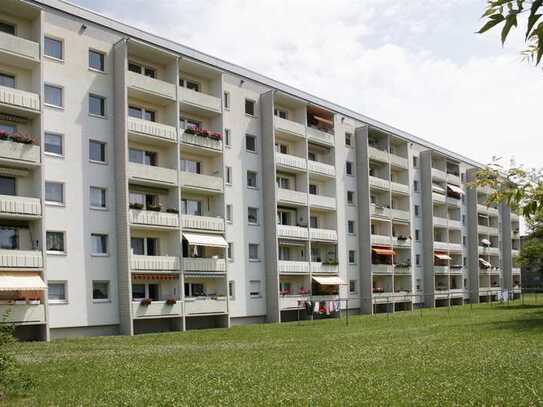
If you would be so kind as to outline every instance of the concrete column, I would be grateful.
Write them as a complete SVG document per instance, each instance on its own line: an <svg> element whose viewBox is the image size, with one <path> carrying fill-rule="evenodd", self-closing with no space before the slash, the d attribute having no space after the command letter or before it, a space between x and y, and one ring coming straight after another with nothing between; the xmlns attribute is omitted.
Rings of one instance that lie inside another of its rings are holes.
<svg viewBox="0 0 543 407"><path fill-rule="evenodd" d="M513 286L512 267L512 245L511 210L507 205L502 203L499 208L500 222L500 262L502 278L501 286L503 289L512 290Z"/></svg>
<svg viewBox="0 0 543 407"><path fill-rule="evenodd" d="M468 255L468 260L467 265L469 274L470 292L470 303L479 303L479 291L480 287L479 270L478 234L478 223L477 200L477 189L473 187L468 187L466 196L467 214L467 227L468 233L467 237ZM466 179L467 183L473 182L475 180L477 169L473 168L466 171Z"/></svg>
<svg viewBox="0 0 543 407"><path fill-rule="evenodd" d="M433 200L432 177L432 150L427 150L420 153L421 187L421 205L423 224L422 232L423 252L422 261L424 281L424 292L425 296L424 301L426 307L435 307L435 290L434 261L434 249L433 244L434 240L433 219Z"/></svg>

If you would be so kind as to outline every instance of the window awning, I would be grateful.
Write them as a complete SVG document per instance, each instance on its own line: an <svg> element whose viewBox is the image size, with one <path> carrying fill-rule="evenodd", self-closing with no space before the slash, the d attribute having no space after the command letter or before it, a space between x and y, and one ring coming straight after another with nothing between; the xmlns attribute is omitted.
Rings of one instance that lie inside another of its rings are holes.
<svg viewBox="0 0 543 407"><path fill-rule="evenodd" d="M187 239L188 243L191 245L201 246L218 247L227 247L228 245L224 238L219 235L202 234L190 233L183 233L183 237Z"/></svg>
<svg viewBox="0 0 543 407"><path fill-rule="evenodd" d="M318 121L322 123L325 123L333 126L334 125L333 121L322 117L321 116L313 115L313 118Z"/></svg>
<svg viewBox="0 0 543 407"><path fill-rule="evenodd" d="M38 273L32 273L18 272L14 273L2 272L0 275L0 291L42 291L48 288Z"/></svg>
<svg viewBox="0 0 543 407"><path fill-rule="evenodd" d="M434 256L439 259L442 260L452 260L452 259L449 255L441 253L434 253Z"/></svg>
<svg viewBox="0 0 543 407"><path fill-rule="evenodd" d="M439 185L435 184L432 184L432 191L435 192L444 194L446 192L444 188Z"/></svg>
<svg viewBox="0 0 543 407"><path fill-rule="evenodd" d="M318 277L313 277L313 280L322 285L346 285L346 284L341 278L337 277L328 277L320 276Z"/></svg>
<svg viewBox="0 0 543 407"><path fill-rule="evenodd" d="M140 274L133 274L132 276L134 280L153 280L168 281L177 280L178 276L174 274L162 274L146 273L142 273Z"/></svg>
<svg viewBox="0 0 543 407"><path fill-rule="evenodd" d="M489 268L492 267L492 264L486 260L482 258L479 258L479 262L484 266Z"/></svg>
<svg viewBox="0 0 543 407"><path fill-rule="evenodd" d="M449 184L447 184L447 188L452 192L460 195L464 195L464 191L459 187L455 185Z"/></svg>
<svg viewBox="0 0 543 407"><path fill-rule="evenodd" d="M379 255L383 255L392 256L396 254L391 248L377 247L373 247L372 250L372 252Z"/></svg>
<svg viewBox="0 0 543 407"><path fill-rule="evenodd" d="M481 240L481 244L482 244L486 246L490 246L491 244L491 242L487 239L483 239Z"/></svg>

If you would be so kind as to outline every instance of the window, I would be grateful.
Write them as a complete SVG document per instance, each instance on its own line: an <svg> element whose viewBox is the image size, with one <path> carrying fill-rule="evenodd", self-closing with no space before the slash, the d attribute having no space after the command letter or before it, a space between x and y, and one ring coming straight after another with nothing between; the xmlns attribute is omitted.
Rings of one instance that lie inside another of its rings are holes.
<svg viewBox="0 0 543 407"><path fill-rule="evenodd" d="M261 281L259 280L250 280L249 283L249 294L250 298L260 298L261 296Z"/></svg>
<svg viewBox="0 0 543 407"><path fill-rule="evenodd" d="M139 300L143 299L148 298L155 301L159 301L159 284L153 283L146 283L142 284L132 284L132 300Z"/></svg>
<svg viewBox="0 0 543 407"><path fill-rule="evenodd" d="M310 184L309 187L309 194L314 195L318 195L318 186L315 184Z"/></svg>
<svg viewBox="0 0 543 407"><path fill-rule="evenodd" d="M258 208L250 207L248 207L248 223L251 224L258 224Z"/></svg>
<svg viewBox="0 0 543 407"><path fill-rule="evenodd" d="M135 163L152 166L157 166L157 153L155 152L142 150L133 148L129 148L129 161ZM188 165L183 165L189 160L181 160L181 170L186 172L188 168L193 168ZM188 172L193 172L192 170ZM199 165L198 168L199 171Z"/></svg>
<svg viewBox="0 0 543 407"><path fill-rule="evenodd" d="M345 133L345 145L348 146L352 146L352 134L350 133Z"/></svg>
<svg viewBox="0 0 543 407"><path fill-rule="evenodd" d="M105 98L97 95L91 94L89 94L89 114L97 116L104 117L105 115Z"/></svg>
<svg viewBox="0 0 543 407"><path fill-rule="evenodd" d="M227 204L226 207L226 221L231 223L233 218L232 217L232 206L231 204Z"/></svg>
<svg viewBox="0 0 543 407"><path fill-rule="evenodd" d="M109 281L93 281L92 284L92 298L94 302L105 302L109 301Z"/></svg>
<svg viewBox="0 0 543 407"><path fill-rule="evenodd" d="M462 224L465 225L466 223L466 216L464 215L462 215Z"/></svg>
<svg viewBox="0 0 543 407"><path fill-rule="evenodd" d="M308 160L312 161L316 161L317 159L316 153L312 151L308 151Z"/></svg>
<svg viewBox="0 0 543 407"><path fill-rule="evenodd" d="M97 162L104 163L106 162L106 143L101 142L93 140L89 140L89 160L93 162Z"/></svg>
<svg viewBox="0 0 543 407"><path fill-rule="evenodd" d="M0 175L0 195L4 195L15 196L16 194L16 178L14 177L8 176L4 176Z"/></svg>
<svg viewBox="0 0 543 407"><path fill-rule="evenodd" d="M0 86L8 87L11 88L15 88L16 86L16 81L15 76L7 74L1 73L0 74Z"/></svg>
<svg viewBox="0 0 543 407"><path fill-rule="evenodd" d="M349 280L349 292L352 294L357 293L357 280Z"/></svg>
<svg viewBox="0 0 543 407"><path fill-rule="evenodd" d="M16 133L17 129L18 128L14 125L2 123L0 123L0 132L10 134Z"/></svg>
<svg viewBox="0 0 543 407"><path fill-rule="evenodd" d="M184 87L190 90L192 90L196 92L200 92L200 83L196 81L190 79L186 79L180 78L179 81L179 86Z"/></svg>
<svg viewBox="0 0 543 407"><path fill-rule="evenodd" d="M288 119L288 111L285 110L280 108L274 108L274 115L277 116L282 119Z"/></svg>
<svg viewBox="0 0 543 407"><path fill-rule="evenodd" d="M416 168L418 164L417 160L418 162L418 160L416 156L413 156L413 167L415 167Z"/></svg>
<svg viewBox="0 0 543 407"><path fill-rule="evenodd" d="M246 140L246 150L252 152L256 152L257 150L256 141L256 137L253 135L246 134L245 138Z"/></svg>
<svg viewBox="0 0 543 407"><path fill-rule="evenodd" d="M417 180L414 180L413 183L414 191L417 192L419 191L419 184Z"/></svg>
<svg viewBox="0 0 543 407"><path fill-rule="evenodd" d="M104 234L91 234L91 254L95 256L102 256L108 254L108 236Z"/></svg>
<svg viewBox="0 0 543 407"><path fill-rule="evenodd" d="M228 285L228 294L231 300L234 300L235 298L235 281L233 280L229 280Z"/></svg>
<svg viewBox="0 0 543 407"><path fill-rule="evenodd" d="M49 204L64 205L64 184L57 182L49 182L45 181L45 202Z"/></svg>
<svg viewBox="0 0 543 407"><path fill-rule="evenodd" d="M462 239L463 245L464 246L466 246L467 241L467 237L465 236L464 235Z"/></svg>
<svg viewBox="0 0 543 407"><path fill-rule="evenodd" d="M149 121L154 122L156 121L156 112L154 111L134 106L129 106L128 109L128 116L131 117L138 118L140 119Z"/></svg>
<svg viewBox="0 0 543 407"><path fill-rule="evenodd" d="M347 200L348 204L354 204L354 192L352 191L347 191Z"/></svg>
<svg viewBox="0 0 543 407"><path fill-rule="evenodd" d="M90 68L97 71L104 72L105 68L105 54L94 50L89 50L89 68Z"/></svg>
<svg viewBox="0 0 543 407"><path fill-rule="evenodd" d="M251 116L255 116L255 101L247 99L245 99L245 112L246 114Z"/></svg>
<svg viewBox="0 0 543 407"><path fill-rule="evenodd" d="M106 189L104 188L92 186L90 188L90 207L94 209L104 209L107 207L106 200Z"/></svg>
<svg viewBox="0 0 543 407"><path fill-rule="evenodd" d="M201 174L202 166L201 168L201 163L198 161L186 159L181 159L180 162L181 171L197 174Z"/></svg>
<svg viewBox="0 0 543 407"><path fill-rule="evenodd" d="M226 178L225 183L231 185L232 183L232 168L230 167L226 167Z"/></svg>
<svg viewBox="0 0 543 407"><path fill-rule="evenodd" d="M315 229L319 228L319 224L318 217L316 216L310 216L310 228L314 228Z"/></svg>
<svg viewBox="0 0 543 407"><path fill-rule="evenodd" d="M64 232L58 232L46 231L46 249L48 253L65 253L65 236Z"/></svg>
<svg viewBox="0 0 543 407"><path fill-rule="evenodd" d="M45 100L44 102L46 105L63 108L63 89L60 87L52 85L44 85Z"/></svg>
<svg viewBox="0 0 543 407"><path fill-rule="evenodd" d="M355 264L356 262L356 255L354 250L349 250L348 255L348 260L349 264Z"/></svg>
<svg viewBox="0 0 543 407"><path fill-rule="evenodd" d="M351 220L349 220L348 223L348 233L351 234L355 234L355 222Z"/></svg>
<svg viewBox="0 0 543 407"><path fill-rule="evenodd" d="M278 187L278 188L285 189L290 189L290 179L279 175L277 175L276 179L276 183Z"/></svg>
<svg viewBox="0 0 543 407"><path fill-rule="evenodd" d="M421 290L421 279L416 279L416 290Z"/></svg>
<svg viewBox="0 0 543 407"><path fill-rule="evenodd" d="M278 209L277 212L277 224L282 225L289 225L291 224L290 220L291 214L291 212L286 210Z"/></svg>
<svg viewBox="0 0 543 407"><path fill-rule="evenodd" d="M282 154L288 154L288 146L285 144L280 143L276 142L275 145L275 151Z"/></svg>
<svg viewBox="0 0 543 407"><path fill-rule="evenodd" d="M202 127L202 123L196 120L180 117L180 127L184 129L192 128L193 129L197 129Z"/></svg>
<svg viewBox="0 0 543 407"><path fill-rule="evenodd" d="M257 188L257 173L253 171L247 171L247 186L253 188Z"/></svg>
<svg viewBox="0 0 543 407"><path fill-rule="evenodd" d="M15 25L3 22L0 22L0 32L6 33L12 35L16 35L16 27Z"/></svg>
<svg viewBox="0 0 543 407"><path fill-rule="evenodd" d="M228 110L229 108L230 110L230 93L225 91L224 94L224 108Z"/></svg>
<svg viewBox="0 0 543 407"><path fill-rule="evenodd" d="M353 175L353 171L352 162L348 161L346 163L346 174L349 175Z"/></svg>
<svg viewBox="0 0 543 407"><path fill-rule="evenodd" d="M159 238L144 237L146 238L140 237L132 237L130 242L131 246L131 251L133 255L158 256L159 254Z"/></svg>
<svg viewBox="0 0 543 407"><path fill-rule="evenodd" d="M183 198L181 201L181 210L182 214L196 216L202 216L202 205L201 201L193 199L189 199Z"/></svg>
<svg viewBox="0 0 543 407"><path fill-rule="evenodd" d="M416 265L419 266L420 266L420 254L416 254Z"/></svg>
<svg viewBox="0 0 543 407"><path fill-rule="evenodd" d="M149 67L145 67L138 63L132 62L129 61L128 66L128 70L132 72L144 75L152 78L156 78L156 70L153 68Z"/></svg>
<svg viewBox="0 0 543 407"><path fill-rule="evenodd" d="M231 130L229 129L225 129L224 131L225 135L224 140L225 142L225 146L230 147L231 145Z"/></svg>
<svg viewBox="0 0 543 407"><path fill-rule="evenodd" d="M49 37L44 37L44 55L59 60L63 60L63 44L61 40L56 39Z"/></svg>
<svg viewBox="0 0 543 407"><path fill-rule="evenodd" d="M252 260L258 260L259 258L259 252L258 254L259 245L254 243L249 243L248 250L249 248L249 259Z"/></svg>
<svg viewBox="0 0 543 407"><path fill-rule="evenodd" d="M421 230L417 229L415 231L415 240L418 241L420 240L420 231Z"/></svg>
<svg viewBox="0 0 543 407"><path fill-rule="evenodd" d="M19 248L18 235L18 230L13 227L0 227L0 249L15 250Z"/></svg>
<svg viewBox="0 0 543 407"><path fill-rule="evenodd" d="M419 216L419 209L420 209L419 205L415 205L414 208L414 212L415 216Z"/></svg>
<svg viewBox="0 0 543 407"><path fill-rule="evenodd" d="M48 282L48 303L67 303L66 286L66 282Z"/></svg>
<svg viewBox="0 0 543 407"><path fill-rule="evenodd" d="M58 156L63 156L64 151L63 146L63 136L59 134L47 133L44 134L45 138L44 147L46 154Z"/></svg>
<svg viewBox="0 0 543 407"><path fill-rule="evenodd" d="M234 252L233 249L234 243L232 242L228 242L227 253L227 257L231 262L233 259Z"/></svg>

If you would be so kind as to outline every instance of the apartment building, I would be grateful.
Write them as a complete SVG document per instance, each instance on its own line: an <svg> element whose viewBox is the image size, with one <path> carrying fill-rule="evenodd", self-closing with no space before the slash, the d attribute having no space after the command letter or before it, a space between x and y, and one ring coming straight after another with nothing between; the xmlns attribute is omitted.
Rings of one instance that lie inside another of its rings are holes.
<svg viewBox="0 0 543 407"><path fill-rule="evenodd" d="M493 300L503 289L520 291L520 270L512 267L512 257L519 248L518 217L505 207L486 206L487 190L466 187L481 164L397 129L245 69L59 0L2 0L0 8L0 312L8 322L14 322L20 338L47 339L73 335L131 334L230 326L234 324L289 321L298 318L306 301L348 299L348 308L364 313L411 310L416 306L443 306Z"/></svg>

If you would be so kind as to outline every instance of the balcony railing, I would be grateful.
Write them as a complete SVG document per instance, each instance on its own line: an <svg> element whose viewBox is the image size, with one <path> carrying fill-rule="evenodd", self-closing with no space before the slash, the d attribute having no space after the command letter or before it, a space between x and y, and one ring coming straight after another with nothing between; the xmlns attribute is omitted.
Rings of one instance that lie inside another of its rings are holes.
<svg viewBox="0 0 543 407"><path fill-rule="evenodd" d="M308 160L308 167L311 172L330 177L335 177L336 174L335 167L329 164L324 163L310 160L309 162Z"/></svg>
<svg viewBox="0 0 543 407"><path fill-rule="evenodd" d="M223 144L221 140L216 139L209 137L204 137L200 135L187 133L188 132L183 132L181 136L181 140L183 144L186 144L201 147L218 151L222 151L222 146Z"/></svg>
<svg viewBox="0 0 543 407"><path fill-rule="evenodd" d="M432 192L432 200L435 202L441 203L445 203L447 202L447 198L446 195L434 192Z"/></svg>
<svg viewBox="0 0 543 407"><path fill-rule="evenodd" d="M326 209L335 210L336 208L336 199L335 197L331 197L320 195L316 195L310 194L309 196L310 206L312 207L316 207Z"/></svg>
<svg viewBox="0 0 543 407"><path fill-rule="evenodd" d="M449 267L447 266L433 266L433 270L435 274L445 274L449 273Z"/></svg>
<svg viewBox="0 0 543 407"><path fill-rule="evenodd" d="M308 125L307 130L307 134L309 139L315 142L324 144L332 146L335 144L334 134L328 133L315 128Z"/></svg>
<svg viewBox="0 0 543 407"><path fill-rule="evenodd" d="M409 210L395 209L390 209L390 213L392 218L398 220L409 221L410 219L410 214Z"/></svg>
<svg viewBox="0 0 543 407"><path fill-rule="evenodd" d="M333 241L333 242L337 241L337 234L336 230L327 229L315 228L311 228L310 231L310 235L312 240L327 241Z"/></svg>
<svg viewBox="0 0 543 407"><path fill-rule="evenodd" d="M382 189L389 189L390 187L390 183L388 180L374 176L369 176L369 182L370 186L371 186Z"/></svg>
<svg viewBox="0 0 543 407"><path fill-rule="evenodd" d="M175 256L154 256L136 255L132 255L130 259L130 266L133 271L175 271L180 269L179 264L179 258Z"/></svg>
<svg viewBox="0 0 543 407"><path fill-rule="evenodd" d="M126 78L127 87L164 98L174 100L176 99L176 92L175 85L167 82L129 71L127 71Z"/></svg>
<svg viewBox="0 0 543 407"><path fill-rule="evenodd" d="M521 274L521 269L517 267L518 268L513 267L515 268L512 268L512 273L515 274Z"/></svg>
<svg viewBox="0 0 543 407"><path fill-rule="evenodd" d="M334 274L339 272L339 266L336 264L327 264L320 262L311 262L311 272L317 274L321 273L330 274Z"/></svg>
<svg viewBox="0 0 543 407"><path fill-rule="evenodd" d="M432 177L440 180L445 181L447 180L447 173L444 171L439 169L433 168L432 167L431 174L432 172Z"/></svg>
<svg viewBox="0 0 543 407"><path fill-rule="evenodd" d="M41 251L21 250L12 250L0 249L0 268L39 268L43 267L43 256Z"/></svg>
<svg viewBox="0 0 543 407"><path fill-rule="evenodd" d="M485 214L494 215L498 215L498 209L496 208L490 207L486 205L482 204L478 204L477 207L478 212Z"/></svg>
<svg viewBox="0 0 543 407"><path fill-rule="evenodd" d="M389 218L391 217L391 209L388 208L383 206L378 206L374 204L370 204L370 216Z"/></svg>
<svg viewBox="0 0 543 407"><path fill-rule="evenodd" d="M448 219L443 217L434 216L433 219L433 226L441 227L446 228L448 227Z"/></svg>
<svg viewBox="0 0 543 407"><path fill-rule="evenodd" d="M408 194L409 192L409 187L408 185L396 182L391 182L390 185L391 185L391 189L393 192L397 192L405 194Z"/></svg>
<svg viewBox="0 0 543 407"><path fill-rule="evenodd" d="M141 210L129 209L129 222L132 224L148 225L152 226L173 227L179 227L179 218L178 214L162 212L145 210Z"/></svg>
<svg viewBox="0 0 543 407"><path fill-rule="evenodd" d="M146 165L136 163L128 162L128 173L129 177L135 180L139 180L173 185L177 185L177 175L176 170L161 167Z"/></svg>
<svg viewBox="0 0 543 407"><path fill-rule="evenodd" d="M181 217L182 221L182 225L183 229L196 229L203 230L216 231L220 232L224 231L224 218L220 217L199 216L193 215L187 215L183 214Z"/></svg>
<svg viewBox="0 0 543 407"><path fill-rule="evenodd" d="M462 223L460 220L448 219L448 227L454 229L462 229Z"/></svg>
<svg viewBox="0 0 543 407"><path fill-rule="evenodd" d="M388 163L389 161L389 155L387 151L386 150L382 150L378 148L374 147L368 147L368 154L369 158L375 160L384 162Z"/></svg>
<svg viewBox="0 0 543 407"><path fill-rule="evenodd" d="M276 153L276 165L293 169L302 170L306 170L307 166L305 159L293 155L278 153Z"/></svg>
<svg viewBox="0 0 543 407"><path fill-rule="evenodd" d="M297 136L305 138L306 134L305 129L306 129L305 125L294 121L285 119L275 116L274 121L276 131L280 131L280 132Z"/></svg>
<svg viewBox="0 0 543 407"><path fill-rule="evenodd" d="M462 243L454 242L449 242L448 246L448 250L452 252L461 252L463 251L463 247Z"/></svg>
<svg viewBox="0 0 543 407"><path fill-rule="evenodd" d="M34 198L14 196L4 195L0 195L0 214L26 215L37 216L41 216L41 203L40 199Z"/></svg>
<svg viewBox="0 0 543 407"><path fill-rule="evenodd" d="M0 33L0 52L4 52L27 59L31 60L35 62L39 62L40 58L40 48L37 42L32 41L16 36L1 32Z"/></svg>
<svg viewBox="0 0 543 407"><path fill-rule="evenodd" d="M500 251L501 250L497 247L491 247L479 246L478 250L479 254L495 255L499 255Z"/></svg>
<svg viewBox="0 0 543 407"><path fill-rule="evenodd" d="M307 193L288 189L278 188L277 191L277 200L282 203L287 203L300 205L307 206Z"/></svg>
<svg viewBox="0 0 543 407"><path fill-rule="evenodd" d="M185 272L189 271L206 272L217 272L221 273L226 271L226 264L225 259L213 258L195 258L183 257L183 268Z"/></svg>
<svg viewBox="0 0 543 407"><path fill-rule="evenodd" d="M280 308L283 309L294 309L301 308L305 306L305 302L307 301L309 297L305 295L288 295L284 296L281 296L279 300Z"/></svg>
<svg viewBox="0 0 543 407"><path fill-rule="evenodd" d="M277 233L280 238L297 239L301 239L308 240L308 231L307 227L302 227L286 225L277 225Z"/></svg>
<svg viewBox="0 0 543 407"><path fill-rule="evenodd" d="M291 261L279 260L278 263L278 269L280 273L309 273L309 261Z"/></svg>
<svg viewBox="0 0 543 407"><path fill-rule="evenodd" d="M371 234L371 243L373 244L377 244L390 245L392 241L391 238L391 236L387 235L385 235Z"/></svg>
<svg viewBox="0 0 543 407"><path fill-rule="evenodd" d="M19 161L26 162L30 164L40 164L40 147L36 145L32 144L25 144L17 142L4 140L0 140L0 158Z"/></svg>
<svg viewBox="0 0 543 407"><path fill-rule="evenodd" d="M407 158L391 153L390 156L390 161L391 165L392 165L403 168L409 168L409 162Z"/></svg>
<svg viewBox="0 0 543 407"><path fill-rule="evenodd" d="M434 241L433 248L436 250L448 251L449 247L449 243L448 242L438 241Z"/></svg>
<svg viewBox="0 0 543 407"><path fill-rule="evenodd" d="M395 266L394 269L394 273L398 275L410 275L412 271L412 267L405 267Z"/></svg>
<svg viewBox="0 0 543 407"><path fill-rule="evenodd" d="M181 184L183 187L192 188L200 190L204 190L222 193L224 188L223 185L223 178L215 176L213 176L181 171Z"/></svg>
<svg viewBox="0 0 543 407"><path fill-rule="evenodd" d="M15 323L26 323L24 324L33 323L45 323L45 310L43 304L10 304L8 305L0 304L0 315L7 315L7 319L2 322Z"/></svg>
<svg viewBox="0 0 543 407"><path fill-rule="evenodd" d="M182 310L182 305L181 301L178 301L174 304L170 305L165 301L153 301L148 305L142 305L140 301L133 301L132 304L133 318L145 318L168 317L181 316Z"/></svg>
<svg viewBox="0 0 543 407"><path fill-rule="evenodd" d="M498 236L498 227L496 226L492 226L478 225L477 228L478 228L478 232L482 234Z"/></svg>
<svg viewBox="0 0 543 407"><path fill-rule="evenodd" d="M182 87L179 88L180 94L180 101L187 104L209 111L217 113L221 113L221 99L217 97Z"/></svg>
<svg viewBox="0 0 543 407"><path fill-rule="evenodd" d="M11 106L35 112L39 112L41 108L40 107L40 99L38 94L3 86L0 86L0 104L10 105Z"/></svg>
<svg viewBox="0 0 543 407"><path fill-rule="evenodd" d="M412 243L411 239L407 238L403 238L393 237L392 240L394 246L399 247L411 247L411 243Z"/></svg>
<svg viewBox="0 0 543 407"><path fill-rule="evenodd" d="M392 265L382 264L372 264L371 269L372 273L377 274L392 274L394 268Z"/></svg>
<svg viewBox="0 0 543 407"><path fill-rule="evenodd" d="M206 297L197 297L195 298L185 298L184 307L185 315L204 314L223 314L227 313L227 301L225 297L212 298Z"/></svg>
<svg viewBox="0 0 543 407"><path fill-rule="evenodd" d="M175 127L137 118L129 117L127 121L127 127L129 132L136 134L154 137L166 141L177 142L177 131Z"/></svg>

